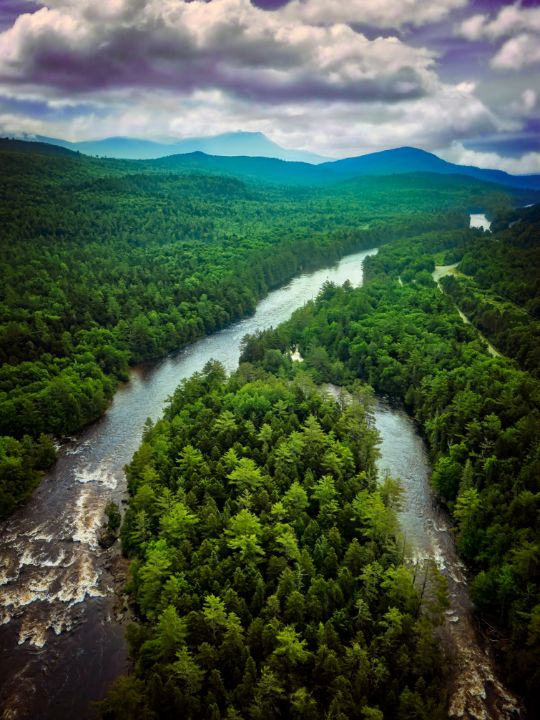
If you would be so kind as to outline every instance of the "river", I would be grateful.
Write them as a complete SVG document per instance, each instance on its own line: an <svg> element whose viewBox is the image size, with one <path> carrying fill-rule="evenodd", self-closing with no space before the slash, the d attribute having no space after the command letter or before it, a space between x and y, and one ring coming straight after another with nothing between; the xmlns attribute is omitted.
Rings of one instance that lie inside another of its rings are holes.
<svg viewBox="0 0 540 720"><path fill-rule="evenodd" d="M478 720L509 720L521 717L523 713L519 700L512 695L500 680L489 644L479 631L468 592L465 568L457 554L449 518L438 505L429 482L430 468L425 445L413 421L404 410L378 398L375 407L375 423L381 439L379 466L379 475L387 472L400 479L404 493L399 518L411 561L419 564L433 560L448 583L449 606L440 632L447 657L450 686L449 718L462 718Z"/></svg>
<svg viewBox="0 0 540 720"><path fill-rule="evenodd" d="M4 625L0 626L1 720L85 720L94 716L90 702L103 696L110 682L127 668L128 655L123 633L128 617L115 577L123 566L116 547L103 551L96 542L105 504L112 498L121 502L126 492L123 468L139 444L146 417L157 419L179 381L202 369L210 357L220 361L230 372L237 367L242 336L284 322L292 312L318 293L325 281L362 283L362 260L376 249L350 255L331 268L301 276L261 300L253 316L198 342L161 362L133 369L130 382L120 388L105 416L61 449L59 459L27 504L4 525L0 548L0 608ZM374 419L382 439L380 469L401 478L406 494L400 518L413 560L433 559L449 581L450 604L443 630L444 646L450 650L452 689L451 716L487 720L517 718L519 705L496 678L493 662L475 627L463 567L458 559L447 519L436 505L428 482L430 470L425 447L411 419L402 411L378 399Z"/></svg>
<svg viewBox="0 0 540 720"><path fill-rule="evenodd" d="M211 357L221 362L229 372L237 368L242 337L285 321L293 311L318 294L325 281L361 285L363 276L362 264L365 257L377 251L372 249L345 257L333 267L299 276L286 286L269 294L259 303L253 316L199 341L163 361L133 369L130 380L118 390L106 415L61 448L58 461L26 504L3 525L0 543L0 717L4 720L84 720L94 716L90 702L103 696L111 681L127 668L128 654L123 632L129 617L114 581L124 568L116 547L103 551L96 541L106 503L111 499L122 501L126 493L123 468L139 445L146 418L158 419L166 402L181 380L202 369Z"/></svg>
<svg viewBox="0 0 540 720"><path fill-rule="evenodd" d="M424 584L430 565L435 565L447 583L448 605L442 625L437 631L443 647L447 664L449 701L448 714L452 720L515 720L524 716L521 703L504 685L498 676L495 660L486 638L480 633L468 591L465 566L458 557L450 519L438 503L430 483L431 468L426 446L412 418L400 406L376 395L372 416L380 439L377 467L380 480L388 474L399 480L402 493L398 517L405 550L406 561L414 572L419 587ZM325 384L322 389L345 405L351 396L346 390L335 385Z"/></svg>

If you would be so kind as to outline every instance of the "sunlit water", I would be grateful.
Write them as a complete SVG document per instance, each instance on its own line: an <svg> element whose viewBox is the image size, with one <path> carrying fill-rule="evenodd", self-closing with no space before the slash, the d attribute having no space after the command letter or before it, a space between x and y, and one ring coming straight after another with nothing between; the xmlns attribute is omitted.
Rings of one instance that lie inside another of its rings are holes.
<svg viewBox="0 0 540 720"><path fill-rule="evenodd" d="M258 304L255 315L194 344L156 364L134 369L130 381L119 389L106 416L62 447L59 459L27 504L3 525L0 542L0 709L2 720L14 719L83 720L94 715L89 702L102 697L111 681L127 668L128 654L123 632L127 616L112 571L120 562L116 548L102 550L96 539L108 500L122 501L126 492L123 468L139 445L146 418L158 419L166 402L181 380L202 369L210 358L218 360L231 372L238 364L242 337L285 321L294 310L316 295L326 281L359 285L363 278L362 264L365 256L376 253L375 249L348 256L333 267L300 276L284 287L271 293Z"/></svg>

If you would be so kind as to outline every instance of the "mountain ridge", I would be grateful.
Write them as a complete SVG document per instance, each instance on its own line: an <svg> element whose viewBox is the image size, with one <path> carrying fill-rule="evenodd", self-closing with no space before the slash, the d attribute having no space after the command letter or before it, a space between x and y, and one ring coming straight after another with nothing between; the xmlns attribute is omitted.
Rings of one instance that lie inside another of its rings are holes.
<svg viewBox="0 0 540 720"><path fill-rule="evenodd" d="M401 174L415 172L429 172L439 174L464 175L488 182L520 188L540 189L540 175L512 175L501 170L462 165L449 162L425 150L409 146L401 147L324 163L320 166L349 177L364 175L384 175Z"/></svg>
<svg viewBox="0 0 540 720"><path fill-rule="evenodd" d="M174 171L198 171L224 174L283 185L323 185L334 184L347 180L376 176L425 173L462 176L510 188L522 190L540 190L540 175L511 175L501 170L479 168L451 163L430 152L417 148L405 146L399 148L338 160L315 164L266 156L240 155L215 155L199 150L149 159L131 160L116 158L119 162L141 163L146 167ZM47 154L79 152L60 145L36 141L0 139L0 147L14 149L24 152L39 152Z"/></svg>
<svg viewBox="0 0 540 720"><path fill-rule="evenodd" d="M330 158L306 151L285 148L272 141L264 133L239 131L209 136L194 137L166 142L120 136L114 136L96 140L75 142L44 136L36 136L36 140L49 144L57 145L83 154L122 159L150 160L177 154L187 154L199 151L207 154L229 157L236 156L271 157L287 161L298 161L313 164L328 162Z"/></svg>

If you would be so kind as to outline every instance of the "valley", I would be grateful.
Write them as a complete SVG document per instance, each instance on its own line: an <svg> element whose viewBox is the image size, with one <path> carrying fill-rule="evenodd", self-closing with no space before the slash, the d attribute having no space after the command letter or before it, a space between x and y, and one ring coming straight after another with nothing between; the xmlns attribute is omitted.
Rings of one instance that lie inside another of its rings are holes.
<svg viewBox="0 0 540 720"><path fill-rule="evenodd" d="M318 170L293 169L288 177L275 162L240 158L232 176L219 174L232 159L198 163L88 159L45 148L34 154L16 144L4 147L4 242L0 484L3 516L1 653L3 718L140 717L180 712L198 718L204 705L223 718L241 709L256 718L331 711L352 717L359 704L375 718L414 710L422 717L516 718L524 713L521 697L534 713L534 677L510 670L535 660L534 478L538 398L534 335L537 291L533 272L527 286L517 285L522 266L534 267L536 208L519 209L533 193L461 177L428 175L354 177L325 185ZM489 359L490 341L500 344L500 329L486 320L484 303L502 291L512 312L526 318L529 346L514 337L524 331L507 311L503 316L506 342L520 351ZM124 510L120 541L107 548L99 544L109 502ZM348 387L356 398L353 411L317 393L321 382ZM518 536L508 544L518 508L528 508ZM232 536L235 519L253 524L253 534ZM504 286L498 275L502 256L513 267ZM402 480L407 499L402 507L399 486L385 477L386 469ZM463 674L443 669L456 656ZM508 484L512 472L520 472L519 492ZM234 671L229 660L235 654L243 660ZM482 623L498 629L488 640ZM300 501L298 518L287 506ZM290 360L295 347L304 363ZM497 554L485 552L495 538ZM500 586L501 572L513 583Z"/></svg>

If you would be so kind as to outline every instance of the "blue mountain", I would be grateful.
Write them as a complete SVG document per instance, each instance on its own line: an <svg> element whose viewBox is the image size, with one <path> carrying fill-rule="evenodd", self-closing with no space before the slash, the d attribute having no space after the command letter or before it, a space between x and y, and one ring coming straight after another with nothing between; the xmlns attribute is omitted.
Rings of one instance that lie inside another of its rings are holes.
<svg viewBox="0 0 540 720"><path fill-rule="evenodd" d="M56 145L85 154L120 159L154 159L171 155L203 152L209 155L265 157L316 164L328 161L327 157L308 152L283 148L259 132L233 132L213 136L189 138L177 141L165 142L158 142L142 139L123 137L112 137L93 141L71 142L60 139L43 136L35 138L42 142Z"/></svg>
<svg viewBox="0 0 540 720"><path fill-rule="evenodd" d="M350 178L367 175L389 175L424 172L449 175L464 175L484 181L517 188L540 189L540 175L511 175L502 171L460 165L448 162L429 152L413 147L402 147L394 149L358 156L321 164L320 169L325 168L344 177Z"/></svg>
<svg viewBox="0 0 540 720"><path fill-rule="evenodd" d="M125 159L134 154L151 156L143 158L143 164L149 163L158 168L181 172L202 171L241 177L285 185L329 185L356 178L424 173L470 177L482 181L522 190L540 190L540 175L511 175L503 171L458 165L448 162L429 152L414 147L403 147L340 160L315 164L291 159L287 161L264 153L269 143L271 149L280 148L260 133L234 133L210 138L186 140L181 142L183 149L181 153L169 151L177 146L161 144L150 141L121 138L110 138L103 141L74 143L48 138L46 143L15 140L0 140L0 146L8 145L19 152L64 153L68 151ZM204 140L206 150L191 150L191 144L196 145ZM222 152L217 153L218 146Z"/></svg>

